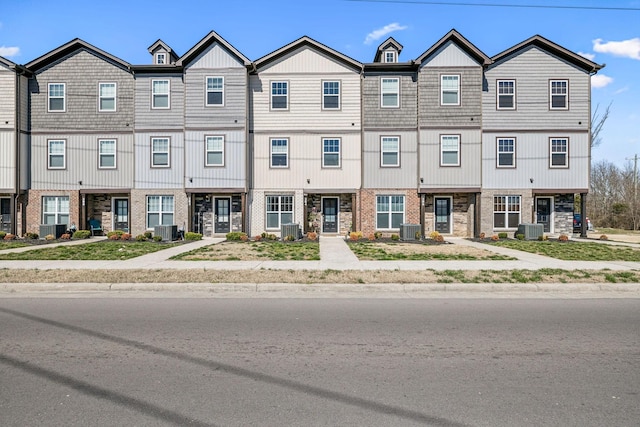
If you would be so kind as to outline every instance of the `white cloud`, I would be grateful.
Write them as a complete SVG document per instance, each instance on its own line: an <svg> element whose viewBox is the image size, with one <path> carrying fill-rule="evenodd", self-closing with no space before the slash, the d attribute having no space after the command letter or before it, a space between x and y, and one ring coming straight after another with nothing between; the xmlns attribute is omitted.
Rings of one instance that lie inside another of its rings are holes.
<svg viewBox="0 0 640 427"><path fill-rule="evenodd" d="M629 91L629 86L625 86L625 87L619 89L614 92L615 96L616 95Z"/></svg>
<svg viewBox="0 0 640 427"><path fill-rule="evenodd" d="M626 57L633 59L640 60L640 38L634 38L629 40L604 42L600 39L593 40L593 48L595 52L611 54L615 56Z"/></svg>
<svg viewBox="0 0 640 427"><path fill-rule="evenodd" d="M585 58L593 61L595 58L595 54L582 52L577 52L578 54L579 55Z"/></svg>
<svg viewBox="0 0 640 427"><path fill-rule="evenodd" d="M12 47L0 46L0 56L7 57L17 56L20 52L20 48L18 47Z"/></svg>
<svg viewBox="0 0 640 427"><path fill-rule="evenodd" d="M378 40L388 34L392 32L397 31L404 30L408 28L407 26L402 26L397 23L392 23L382 27L384 28L377 29L368 34L364 42L365 44L369 44L376 40Z"/></svg>
<svg viewBox="0 0 640 427"><path fill-rule="evenodd" d="M613 78L610 77L603 74L597 74L591 77L591 87L596 88L602 88L608 85L613 82Z"/></svg>

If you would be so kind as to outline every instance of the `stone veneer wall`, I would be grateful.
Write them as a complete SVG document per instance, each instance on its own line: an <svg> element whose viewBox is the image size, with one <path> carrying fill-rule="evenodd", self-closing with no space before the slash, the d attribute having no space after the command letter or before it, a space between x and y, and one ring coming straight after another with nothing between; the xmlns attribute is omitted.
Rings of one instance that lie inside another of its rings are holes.
<svg viewBox="0 0 640 427"><path fill-rule="evenodd" d="M345 194L306 194L307 202L305 214L305 228L302 230L310 231L309 218L313 208L315 207L318 213L321 213L321 201L323 197L339 197L339 222L337 234L345 234L351 231L353 216L353 212L352 193L347 193ZM322 215L319 215L319 233L322 229Z"/></svg>
<svg viewBox="0 0 640 427"><path fill-rule="evenodd" d="M562 234L571 235L573 231L574 195L575 194L560 194L554 196L554 210L555 214L554 225L554 232L557 234Z"/></svg>
<svg viewBox="0 0 640 427"><path fill-rule="evenodd" d="M435 229L435 218L434 197L452 197L453 229L451 235L458 237L474 237L475 207L473 203L474 199L473 194L463 193L458 193L451 195L425 195L425 201L424 222L425 238Z"/></svg>
<svg viewBox="0 0 640 427"><path fill-rule="evenodd" d="M377 231L376 228L376 195L405 195L405 223L416 224L420 224L420 197L415 188L411 189L364 189L360 191L360 196L357 203L359 208L358 223L353 231L362 231L365 237ZM383 236L388 236L399 233L399 229L391 231L383 231Z"/></svg>

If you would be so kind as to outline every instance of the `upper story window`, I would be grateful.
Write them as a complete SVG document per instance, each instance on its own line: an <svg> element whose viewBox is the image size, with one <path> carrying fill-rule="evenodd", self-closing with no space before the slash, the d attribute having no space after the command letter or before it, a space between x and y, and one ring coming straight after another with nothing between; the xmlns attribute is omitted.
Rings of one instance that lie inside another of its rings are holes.
<svg viewBox="0 0 640 427"><path fill-rule="evenodd" d="M224 166L224 136L206 136L206 147L205 166Z"/></svg>
<svg viewBox="0 0 640 427"><path fill-rule="evenodd" d="M440 166L460 166L460 136L456 135L442 135L441 138L441 155Z"/></svg>
<svg viewBox="0 0 640 427"><path fill-rule="evenodd" d="M400 106L399 101L399 78L381 78L381 107L386 108L397 108Z"/></svg>
<svg viewBox="0 0 640 427"><path fill-rule="evenodd" d="M66 140L48 140L48 169L65 169L66 165Z"/></svg>
<svg viewBox="0 0 640 427"><path fill-rule="evenodd" d="M441 105L460 105L460 75L441 75Z"/></svg>
<svg viewBox="0 0 640 427"><path fill-rule="evenodd" d="M66 99L65 95L66 83L48 83L48 111L53 112L64 112L66 108Z"/></svg>
<svg viewBox="0 0 640 427"><path fill-rule="evenodd" d="M170 80L152 80L152 109L166 109L170 108Z"/></svg>
<svg viewBox="0 0 640 427"><path fill-rule="evenodd" d="M515 168L515 138L497 138L497 162L496 166L499 168Z"/></svg>
<svg viewBox="0 0 640 427"><path fill-rule="evenodd" d="M395 51L385 51L384 56L384 62L389 63L393 63L397 62L397 56Z"/></svg>
<svg viewBox="0 0 640 427"><path fill-rule="evenodd" d="M116 111L116 83L99 83L99 112L112 112Z"/></svg>
<svg viewBox="0 0 640 427"><path fill-rule="evenodd" d="M515 109L515 80L498 80L497 83L497 105L498 109Z"/></svg>
<svg viewBox="0 0 640 427"><path fill-rule="evenodd" d="M99 169L112 169L116 168L116 140L99 140Z"/></svg>
<svg viewBox="0 0 640 427"><path fill-rule="evenodd" d="M284 81L279 81L275 82L271 82L271 109L280 109L284 110L288 109L288 82Z"/></svg>
<svg viewBox="0 0 640 427"><path fill-rule="evenodd" d="M271 144L270 165L273 168L288 168L288 139L271 139L270 144Z"/></svg>
<svg viewBox="0 0 640 427"><path fill-rule="evenodd" d="M550 80L550 109L568 109L568 80Z"/></svg>
<svg viewBox="0 0 640 427"><path fill-rule="evenodd" d="M156 64L161 65L166 64L166 54L164 53L157 53L156 56Z"/></svg>
<svg viewBox="0 0 640 427"><path fill-rule="evenodd" d="M224 77L206 77L206 106L224 106Z"/></svg>
<svg viewBox="0 0 640 427"><path fill-rule="evenodd" d="M323 152L322 167L340 167L340 139L336 138L323 138Z"/></svg>
<svg viewBox="0 0 640 427"><path fill-rule="evenodd" d="M340 81L323 81L323 109L340 109Z"/></svg>
<svg viewBox="0 0 640 427"><path fill-rule="evenodd" d="M151 167L170 167L170 142L169 138L151 138Z"/></svg>
<svg viewBox="0 0 640 427"><path fill-rule="evenodd" d="M568 138L550 138L550 168L568 168Z"/></svg>
<svg viewBox="0 0 640 427"><path fill-rule="evenodd" d="M400 165L399 146L399 137L393 136L382 136L381 139L381 167L396 167Z"/></svg>

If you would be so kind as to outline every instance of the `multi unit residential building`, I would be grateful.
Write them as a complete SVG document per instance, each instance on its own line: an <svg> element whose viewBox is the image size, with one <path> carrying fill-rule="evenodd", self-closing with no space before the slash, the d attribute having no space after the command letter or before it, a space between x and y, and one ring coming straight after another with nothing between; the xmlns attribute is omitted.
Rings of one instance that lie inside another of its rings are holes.
<svg viewBox="0 0 640 427"><path fill-rule="evenodd" d="M401 224L418 224L423 235L436 231L446 235L465 236L516 230L519 223L541 223L547 233L571 233L575 195L588 193L590 153L590 77L603 67L537 35L491 58L453 29L417 58L401 62L402 45L391 37L378 46L371 63L362 63L305 36L252 62L214 31L208 34L181 57L160 39L149 47L150 64L130 64L77 38L22 66L0 57L0 228L13 233L38 232L40 224L75 224L80 230L98 222L104 231L119 229L138 235L159 225L173 225L210 236L236 231L279 234L283 224L298 223L303 231L313 230L325 234L344 234L351 231L398 233Z"/></svg>

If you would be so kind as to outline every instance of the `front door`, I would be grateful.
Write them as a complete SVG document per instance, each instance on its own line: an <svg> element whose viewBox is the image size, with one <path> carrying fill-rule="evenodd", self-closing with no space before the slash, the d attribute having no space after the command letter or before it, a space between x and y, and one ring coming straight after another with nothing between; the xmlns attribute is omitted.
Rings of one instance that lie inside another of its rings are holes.
<svg viewBox="0 0 640 427"><path fill-rule="evenodd" d="M0 231L3 231L7 233L11 232L12 221L11 206L11 198L0 198Z"/></svg>
<svg viewBox="0 0 640 427"><path fill-rule="evenodd" d="M435 231L444 234L451 234L451 198L447 197L439 198L435 197Z"/></svg>
<svg viewBox="0 0 640 427"><path fill-rule="evenodd" d="M551 232L551 221L552 203L552 199L549 197L537 197L536 200L536 221L538 224L542 224L544 228L544 232Z"/></svg>
<svg viewBox="0 0 640 427"><path fill-rule="evenodd" d="M231 198L215 198L215 210L214 214L215 216L214 233L226 233L230 232L230 212Z"/></svg>
<svg viewBox="0 0 640 427"><path fill-rule="evenodd" d="M332 197L322 198L322 209L323 219L322 228L323 232L328 233L338 233L338 198Z"/></svg>
<svg viewBox="0 0 640 427"><path fill-rule="evenodd" d="M127 232L129 231L129 203L128 199L114 199L114 230L121 230Z"/></svg>

